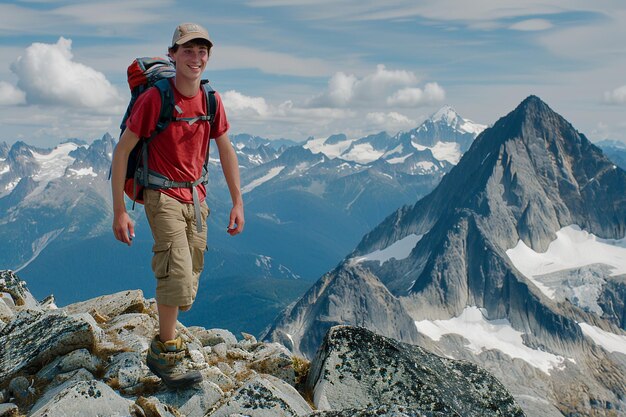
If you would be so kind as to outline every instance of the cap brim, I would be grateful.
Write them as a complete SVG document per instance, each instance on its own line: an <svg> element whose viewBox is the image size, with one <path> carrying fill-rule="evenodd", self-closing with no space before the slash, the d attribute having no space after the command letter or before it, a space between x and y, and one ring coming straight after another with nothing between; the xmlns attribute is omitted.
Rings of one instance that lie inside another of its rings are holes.
<svg viewBox="0 0 626 417"><path fill-rule="evenodd" d="M206 41L212 46L214 45L213 44L211 40L207 37L200 34L195 33L191 33L184 36L177 40L175 44L177 45L181 45L192 40L197 39L201 39Z"/></svg>

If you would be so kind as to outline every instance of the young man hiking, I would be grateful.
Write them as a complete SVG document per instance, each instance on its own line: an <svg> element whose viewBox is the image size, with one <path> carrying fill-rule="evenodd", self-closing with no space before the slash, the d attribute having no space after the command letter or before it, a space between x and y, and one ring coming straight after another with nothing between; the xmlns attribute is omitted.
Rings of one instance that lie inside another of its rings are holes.
<svg viewBox="0 0 626 417"><path fill-rule="evenodd" d="M184 344L176 334L177 312L189 310L195 298L207 243L207 218L209 210L205 202L206 190L201 180L210 139L214 139L218 149L222 167L233 204L227 231L233 236L242 232L244 225L244 214L237 157L227 134L229 124L219 95L215 93L215 114L212 123L199 117L207 115L209 105L201 84L201 78L207 64L213 45L206 30L197 24L185 23L176 28L168 54L175 66L175 76L170 79L174 100L173 117L181 119L171 121L164 130L156 135L148 145L148 171L162 181L163 177L170 182L162 187L148 187L143 189L145 211L154 239L152 266L157 282L156 297L159 321L159 334L155 336L148 351L147 366L170 387L181 387L202 381L199 371L187 371L178 366L185 352ZM114 215L113 230L116 239L130 246L134 233L134 225L127 212L124 197L127 164L130 153L139 141L150 137L157 127L162 101L158 88L152 87L138 97L126 122L126 126L114 151L112 165L112 188Z"/></svg>

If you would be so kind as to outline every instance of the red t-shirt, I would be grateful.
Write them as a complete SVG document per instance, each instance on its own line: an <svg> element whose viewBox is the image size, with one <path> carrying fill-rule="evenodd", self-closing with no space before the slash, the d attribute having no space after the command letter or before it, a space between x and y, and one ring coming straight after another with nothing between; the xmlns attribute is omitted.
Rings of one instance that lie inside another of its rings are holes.
<svg viewBox="0 0 626 417"><path fill-rule="evenodd" d="M167 128L150 142L148 152L148 165L150 170L157 172L174 181L194 181L201 177L203 167L210 138L216 138L227 132L229 125L219 93L215 93L216 103L216 113L212 128L207 121L197 121L190 125L187 121L172 121ZM161 101L159 91L153 87L141 95L137 100L127 121L127 128L141 138L149 137L156 128L161 107ZM174 102L176 107L174 111L176 117L190 118L207 114L207 106L205 97L201 88L194 97L185 97L177 91L171 80L174 97ZM191 188L170 188L159 190L183 203L193 203ZM203 184L197 187L201 201L205 199L207 193Z"/></svg>

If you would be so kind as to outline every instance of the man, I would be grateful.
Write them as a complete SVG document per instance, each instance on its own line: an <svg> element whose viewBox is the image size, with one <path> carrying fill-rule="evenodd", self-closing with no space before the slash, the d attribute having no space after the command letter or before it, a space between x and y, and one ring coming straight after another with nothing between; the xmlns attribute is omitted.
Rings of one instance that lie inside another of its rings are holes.
<svg viewBox="0 0 626 417"><path fill-rule="evenodd" d="M156 297L159 321L159 333L152 342L147 355L147 366L170 387L182 387L202 381L199 371L180 370L180 361L184 355L185 349L180 337L176 337L176 325L179 310L186 311L191 307L196 295L199 277L203 267L207 235L206 219L210 211L205 202L206 192L204 184L195 186L154 189L144 188L144 206L154 240L152 266L157 282ZM227 135L229 126L220 96L215 92L216 113L212 124L195 118L207 114L205 94L201 86L201 76L207 64L213 44L206 30L197 24L185 23L176 28L168 54L176 67L175 75L170 81L173 90L176 116L185 120L170 122L166 129L155 137L148 146L148 166L150 170L177 183L191 183L201 178L203 165L211 138L217 145L223 171L233 203L227 232L233 237L244 230L244 214L237 157ZM127 127L122 134L113 154L112 169L112 188L114 215L113 231L117 240L130 245L134 234L134 226L127 213L124 198L125 174L129 154L139 140L149 137L156 127L161 105L160 94L155 87L139 96L127 121ZM198 214L202 221L197 223Z"/></svg>

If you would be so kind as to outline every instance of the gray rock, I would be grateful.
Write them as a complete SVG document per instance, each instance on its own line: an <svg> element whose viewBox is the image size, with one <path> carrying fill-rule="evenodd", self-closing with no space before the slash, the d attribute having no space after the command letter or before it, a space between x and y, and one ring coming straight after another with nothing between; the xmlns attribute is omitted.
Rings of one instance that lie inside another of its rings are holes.
<svg viewBox="0 0 626 417"><path fill-rule="evenodd" d="M91 314L96 312L104 316L113 317L127 313L142 313L145 309L144 298L141 290L131 290L119 292L114 294L101 296L86 301L70 304L62 309L71 314L80 313L87 313Z"/></svg>
<svg viewBox="0 0 626 417"><path fill-rule="evenodd" d="M251 334L243 332L241 332L241 334L245 341L250 343L252 344L256 344L257 342L257 340L255 336Z"/></svg>
<svg viewBox="0 0 626 417"><path fill-rule="evenodd" d="M225 362L219 362L217 365L218 369L225 375L230 375L234 374L234 370L233 369L230 365Z"/></svg>
<svg viewBox="0 0 626 417"><path fill-rule="evenodd" d="M3 348L0 352L0 384L23 370L30 370L59 356L81 348L91 349L100 337L100 330L94 322L83 316L68 316L62 311L39 312L26 310L19 313L0 333L0 344Z"/></svg>
<svg viewBox="0 0 626 417"><path fill-rule="evenodd" d="M220 367L210 366L201 370L204 380L215 384L221 389L225 392L230 391L234 389L236 385L236 381L222 371ZM231 374L235 372L231 369ZM219 363L218 366L221 364L223 363Z"/></svg>
<svg viewBox="0 0 626 417"><path fill-rule="evenodd" d="M327 411L316 411L306 416L308 417L449 417L449 414L443 412L431 411L421 411L402 406L392 405L384 405L377 407L372 407L362 410L350 409Z"/></svg>
<svg viewBox="0 0 626 417"><path fill-rule="evenodd" d="M135 403L142 411L143 415L147 417L179 417L182 415L171 406L161 403L158 398L154 397L139 397Z"/></svg>
<svg viewBox="0 0 626 417"><path fill-rule="evenodd" d="M253 356L252 354L240 348L236 347L233 347L227 350L227 358L235 360L243 360L248 361L252 360Z"/></svg>
<svg viewBox="0 0 626 417"><path fill-rule="evenodd" d="M19 410L17 405L12 403L2 403L4 404L0 404L0 417L18 417L19 415Z"/></svg>
<svg viewBox="0 0 626 417"><path fill-rule="evenodd" d="M42 368L37 374L37 377L41 379L52 380L56 375L73 371L80 368L84 368L93 374L103 365L102 361L98 358L94 356L86 349L82 348L71 352L66 355L57 358L47 365Z"/></svg>
<svg viewBox="0 0 626 417"><path fill-rule="evenodd" d="M154 318L147 314L139 313L126 313L113 318L106 324L106 333L115 343L118 349L125 348L133 351L139 353L145 352L148 348L152 339L157 331L158 323Z"/></svg>
<svg viewBox="0 0 626 417"><path fill-rule="evenodd" d="M19 278L12 270L2 270L0 273L0 292L9 294L16 306L21 306L27 308L36 308L38 303L37 302L28 289L25 282L19 279Z"/></svg>
<svg viewBox="0 0 626 417"><path fill-rule="evenodd" d="M83 368L82 368L68 372L59 374L54 377L53 381L49 384L48 389L51 389L67 382L68 381L90 381L95 379L94 375L89 371Z"/></svg>
<svg viewBox="0 0 626 417"><path fill-rule="evenodd" d="M236 413L252 417L283 417L304 416L312 411L310 406L292 386L281 380L270 375L258 375L236 392L226 403L209 415L212 417L228 417Z"/></svg>
<svg viewBox="0 0 626 417"><path fill-rule="evenodd" d="M225 343L229 345L235 345L237 341L236 337L230 331L223 329L211 329L209 330L199 331L195 332L195 336L199 339L203 346L214 346L220 343Z"/></svg>
<svg viewBox="0 0 626 417"><path fill-rule="evenodd" d="M31 411L31 417L42 417L103 416L130 416L130 408L133 402L123 398L101 381L93 380L91 381L69 381L44 394L34 406Z"/></svg>
<svg viewBox="0 0 626 417"><path fill-rule="evenodd" d="M10 381L8 388L9 392L16 400L19 405L24 403L34 396L35 390L31 386L32 384L30 380L23 376L18 376Z"/></svg>
<svg viewBox="0 0 626 417"><path fill-rule="evenodd" d="M117 379L119 387L123 389L131 387L139 383L144 376L148 375L149 371L145 362L145 356L134 352L123 352L114 356L104 375L104 380L108 382Z"/></svg>
<svg viewBox="0 0 626 417"><path fill-rule="evenodd" d="M207 381L202 381L202 383L189 388L163 392L154 395L160 402L177 408L180 413L188 417L203 417L224 395L223 391L214 383Z"/></svg>
<svg viewBox="0 0 626 417"><path fill-rule="evenodd" d="M338 410L348 408L360 409L387 404L404 406L413 409L425 411L441 411L451 416L480 417L485 415L502 416L523 416L524 414L513 398L495 378L477 366L468 362L451 360L434 355L417 346L410 345L377 335L363 328L344 326L336 326L329 331L312 364L304 390L313 393L313 401L319 410Z"/></svg>
<svg viewBox="0 0 626 417"><path fill-rule="evenodd" d="M219 358L223 358L224 360L227 356L228 350L226 343L222 342L212 346L212 353L216 354Z"/></svg>
<svg viewBox="0 0 626 417"><path fill-rule="evenodd" d="M295 386L296 378L291 352L287 348L280 344L276 343L262 344L254 351L250 368L255 370L260 373L272 375L285 381Z"/></svg>
<svg viewBox="0 0 626 417"><path fill-rule="evenodd" d="M0 321L7 322L13 317L15 313L14 312L10 307L4 300L5 299L4 297L0 297Z"/></svg>

